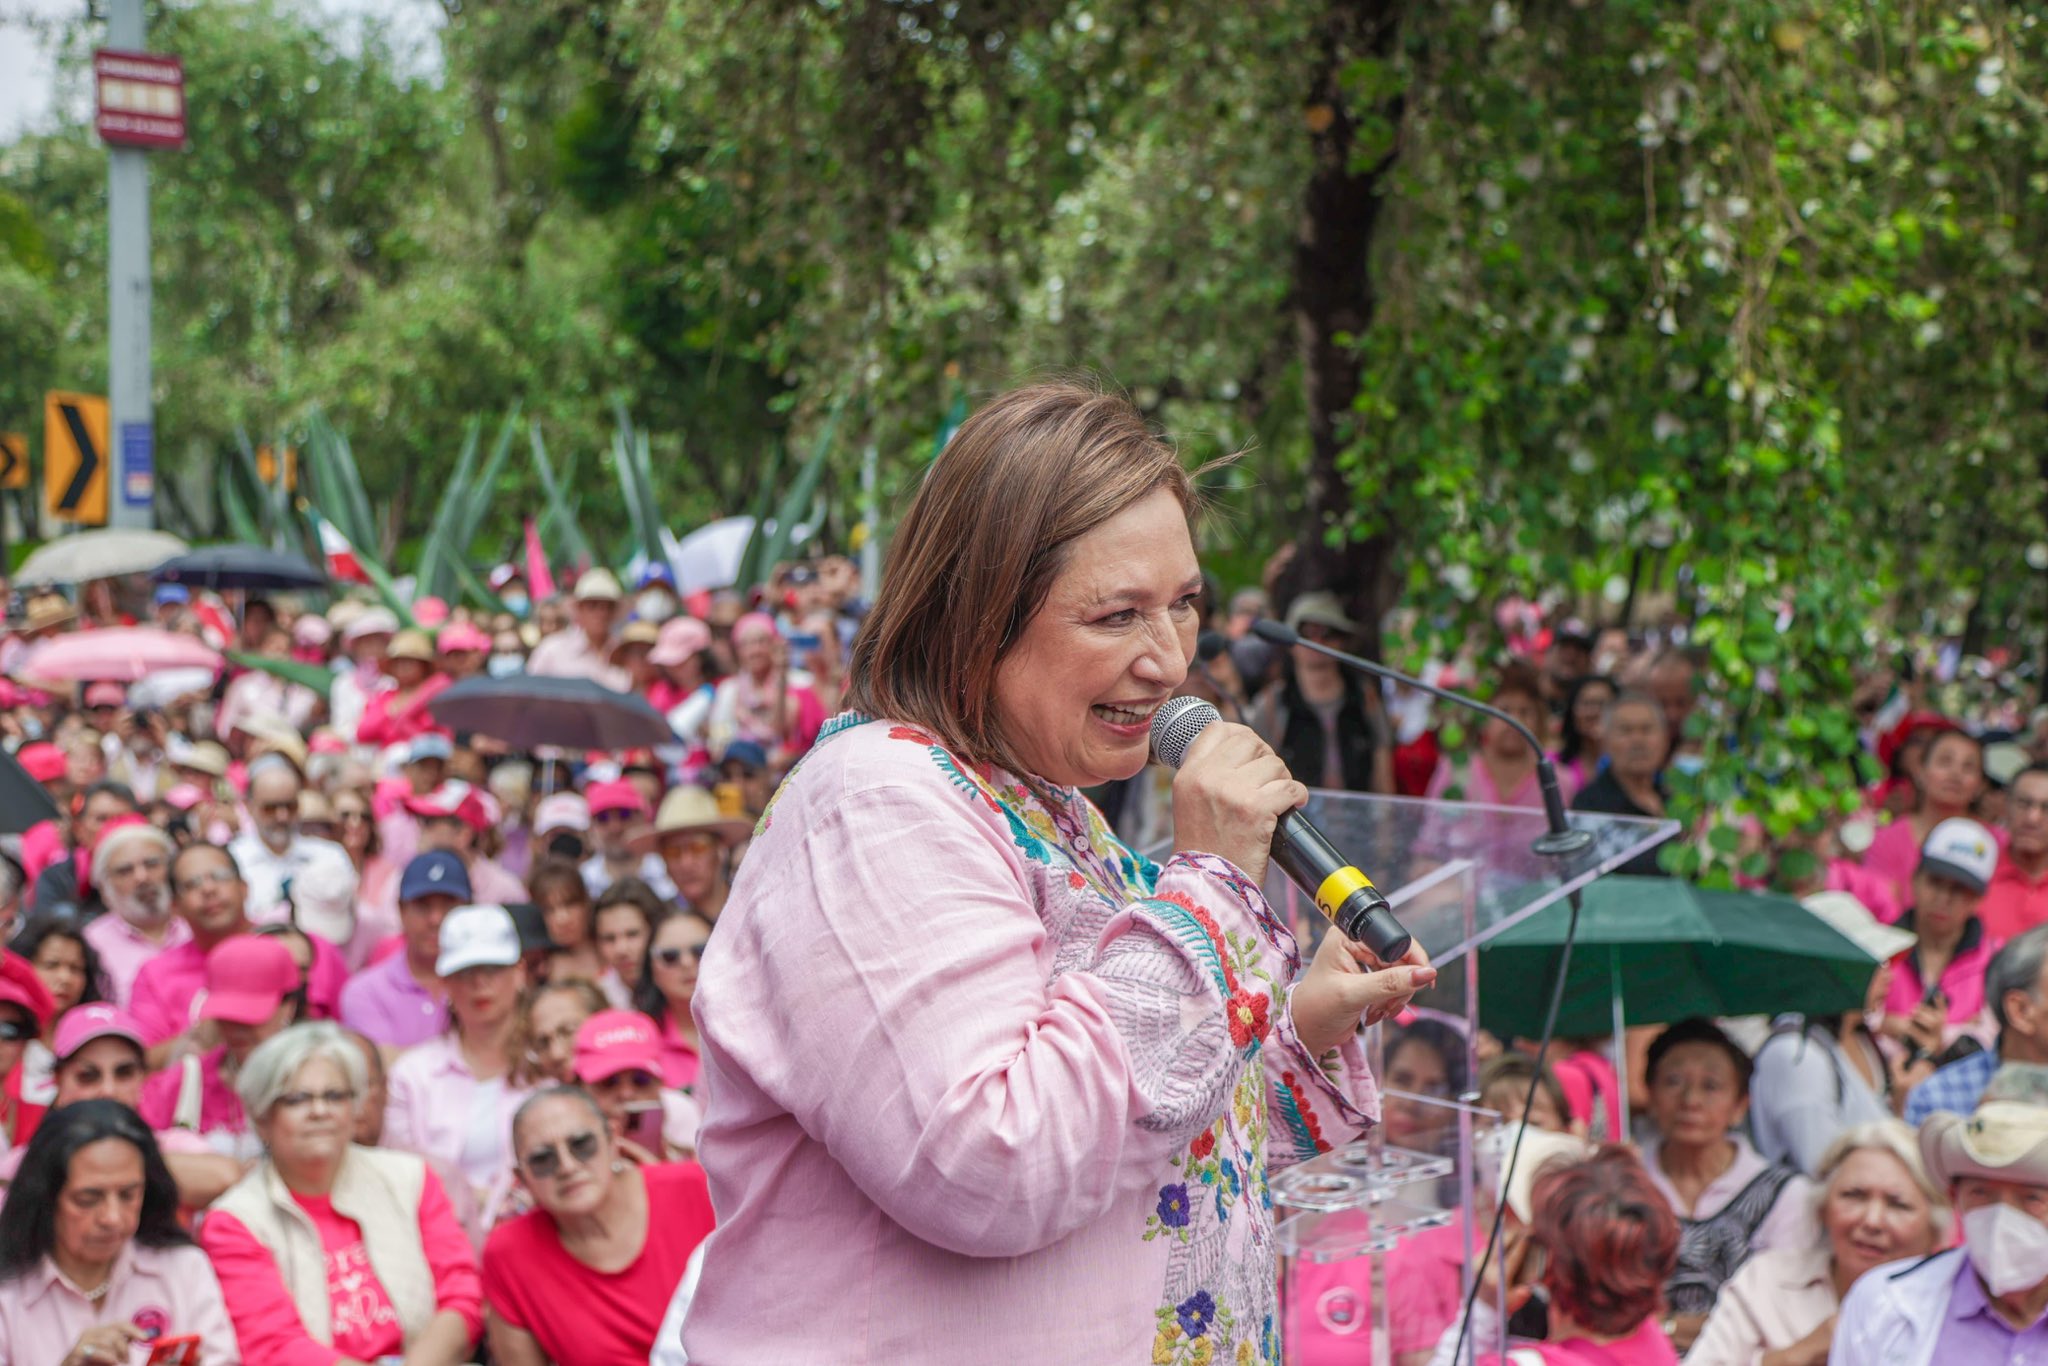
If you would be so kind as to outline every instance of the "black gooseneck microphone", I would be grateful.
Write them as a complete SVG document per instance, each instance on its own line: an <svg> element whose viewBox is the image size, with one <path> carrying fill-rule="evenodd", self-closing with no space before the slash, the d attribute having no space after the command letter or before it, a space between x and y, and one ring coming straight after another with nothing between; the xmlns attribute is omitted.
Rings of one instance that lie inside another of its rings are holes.
<svg viewBox="0 0 2048 1366"><path fill-rule="evenodd" d="M1537 737L1522 723L1502 711L1478 700L1432 685L1371 660L1349 654L1304 637L1281 622L1263 618L1252 625L1253 634L1274 645L1288 647L1298 645L1324 655L1357 670L1408 686L1507 724L1527 743L1536 757L1538 778L1549 832L1534 842L1533 851L1546 856L1562 856L1578 852L1593 844L1592 832L1571 828L1554 766Z"/></svg>
<svg viewBox="0 0 2048 1366"><path fill-rule="evenodd" d="M1368 948L1383 965L1396 963L1408 953L1412 938L1394 915L1387 901L1365 874L1350 864L1304 815L1293 809L1277 822L1270 849L1273 861L1349 939ZM1151 745L1158 762L1178 771L1196 737L1221 718L1217 708L1197 697L1172 698L1156 711L1151 728Z"/></svg>
<svg viewBox="0 0 2048 1366"><path fill-rule="evenodd" d="M1506 723L1527 742L1535 754L1548 831L1533 842L1532 849L1539 854L1563 859L1593 845L1592 832L1570 828L1554 766L1538 740L1523 724L1498 709L1468 697L1429 684L1378 663L1308 640L1281 622L1261 618L1251 629L1262 639L1279 646L1300 645L1367 674L1392 680ZM1570 917L1537 1054L1539 1060L1547 1055L1569 971L1581 908L1581 896L1575 891L1568 895ZM1540 1066L1532 1076L1502 1181L1504 1189L1512 1180L1542 1074ZM1474 1274L1464 1302L1452 1360L1462 1361L1481 1278ZM1501 1200L1493 1220L1485 1256L1500 1246L1507 1201Z"/></svg>

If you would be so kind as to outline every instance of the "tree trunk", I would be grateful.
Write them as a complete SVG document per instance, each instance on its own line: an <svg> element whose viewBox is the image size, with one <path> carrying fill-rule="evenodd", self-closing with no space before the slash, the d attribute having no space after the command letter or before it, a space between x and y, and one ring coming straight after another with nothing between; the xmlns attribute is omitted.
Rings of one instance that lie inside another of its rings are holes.
<svg viewBox="0 0 2048 1366"><path fill-rule="evenodd" d="M1317 51L1304 112L1313 148L1294 252L1293 307L1301 357L1311 446L1295 555L1274 583L1277 608L1301 592L1325 588L1338 594L1363 628L1363 648L1378 653L1380 617L1392 606L1399 579L1395 569L1396 536L1390 529L1361 538L1351 532L1356 510L1338 460L1346 445L1361 372L1358 354L1342 338L1362 335L1372 319L1375 298L1370 269L1371 248L1395 154L1392 145L1359 153L1360 118L1399 123L1399 96L1382 109L1352 109L1339 77L1347 65L1362 58L1390 59L1398 32L1400 0L1332 0L1317 36Z"/></svg>

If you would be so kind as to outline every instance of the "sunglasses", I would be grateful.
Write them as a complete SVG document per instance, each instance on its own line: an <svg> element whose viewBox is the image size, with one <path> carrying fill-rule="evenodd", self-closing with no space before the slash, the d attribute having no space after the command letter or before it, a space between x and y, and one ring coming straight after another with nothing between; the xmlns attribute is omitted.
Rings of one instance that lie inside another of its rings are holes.
<svg viewBox="0 0 2048 1366"><path fill-rule="evenodd" d="M571 1136L564 1142L536 1148L526 1155L523 1164L528 1175L539 1180L551 1180L560 1174L566 1162L573 1162L580 1166L588 1166L600 1151L601 1141L597 1133L587 1130Z"/></svg>
<svg viewBox="0 0 2048 1366"><path fill-rule="evenodd" d="M0 1042L25 1042L37 1037L37 1031L32 1023L15 1018L0 1019Z"/></svg>
<svg viewBox="0 0 2048 1366"><path fill-rule="evenodd" d="M672 968L680 964L686 952L693 958L701 960L707 947L707 943L697 943L686 948L671 946L656 950L654 956L656 961L665 966Z"/></svg>
<svg viewBox="0 0 2048 1366"><path fill-rule="evenodd" d="M640 1069L630 1069L612 1075L592 1084L592 1089L599 1093L609 1093L629 1084L638 1089L647 1089L657 1087L661 1079L651 1073Z"/></svg>

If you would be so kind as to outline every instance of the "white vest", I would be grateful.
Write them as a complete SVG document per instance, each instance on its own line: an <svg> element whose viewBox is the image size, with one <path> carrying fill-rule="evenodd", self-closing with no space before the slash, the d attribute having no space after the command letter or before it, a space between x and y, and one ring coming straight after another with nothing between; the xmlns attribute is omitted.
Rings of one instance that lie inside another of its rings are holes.
<svg viewBox="0 0 2048 1366"><path fill-rule="evenodd" d="M425 1255L418 1222L427 1167L416 1155L351 1145L338 1171L331 1196L335 1211L360 1225L369 1264L396 1311L405 1344L411 1345L436 1314L437 1302L432 1273ZM332 1324L325 1257L318 1230L284 1184L271 1161L265 1160L220 1198L214 1208L238 1219L273 1257L309 1336L324 1345L332 1346Z"/></svg>

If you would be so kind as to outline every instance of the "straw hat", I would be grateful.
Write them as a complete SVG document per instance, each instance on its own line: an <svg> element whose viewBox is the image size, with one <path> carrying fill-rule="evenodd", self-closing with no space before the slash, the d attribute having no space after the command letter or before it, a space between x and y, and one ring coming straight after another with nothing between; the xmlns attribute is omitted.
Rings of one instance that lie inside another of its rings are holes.
<svg viewBox="0 0 2048 1366"><path fill-rule="evenodd" d="M649 621L635 621L627 624L613 644L608 656L609 662L616 664L622 652L632 647L639 646L651 649L659 640L659 628Z"/></svg>
<svg viewBox="0 0 2048 1366"><path fill-rule="evenodd" d="M746 839L753 829L749 821L724 816L711 793L698 786L684 785L671 790L663 799L652 830L636 835L632 842L633 851L644 854L656 848L663 837L672 834L700 830L715 834L728 849Z"/></svg>
<svg viewBox="0 0 2048 1366"><path fill-rule="evenodd" d="M59 595L45 594L33 598L27 605L22 629L25 634L57 627L76 618L78 614L76 607Z"/></svg>
<svg viewBox="0 0 2048 1366"><path fill-rule="evenodd" d="M435 662L434 646L425 631L414 629L397 631L385 652L386 661L411 660L431 665Z"/></svg>
<svg viewBox="0 0 2048 1366"><path fill-rule="evenodd" d="M2048 1107L2012 1101L1984 1101L1971 1116L1939 1112L1925 1120L1919 1132L1920 1151L1931 1178L1943 1190L1965 1176L2021 1185L2048 1187Z"/></svg>

